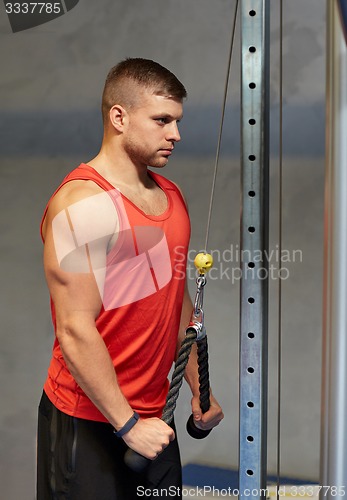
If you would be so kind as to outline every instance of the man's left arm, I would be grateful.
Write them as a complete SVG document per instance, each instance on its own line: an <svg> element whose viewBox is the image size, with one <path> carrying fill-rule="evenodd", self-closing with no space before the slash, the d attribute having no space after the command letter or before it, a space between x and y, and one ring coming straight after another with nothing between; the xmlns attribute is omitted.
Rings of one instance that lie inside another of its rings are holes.
<svg viewBox="0 0 347 500"><path fill-rule="evenodd" d="M203 430L208 430L218 425L224 417L222 409L210 390L210 408L207 412L203 414L200 407L199 394L199 382L198 367L197 344L194 342L185 371L185 378L189 385L193 395L191 402L194 421L197 427ZM189 293L188 288L186 283L185 289L182 310L177 349L177 354L178 354L181 344L185 337L185 331L190 322L193 309L193 305Z"/></svg>

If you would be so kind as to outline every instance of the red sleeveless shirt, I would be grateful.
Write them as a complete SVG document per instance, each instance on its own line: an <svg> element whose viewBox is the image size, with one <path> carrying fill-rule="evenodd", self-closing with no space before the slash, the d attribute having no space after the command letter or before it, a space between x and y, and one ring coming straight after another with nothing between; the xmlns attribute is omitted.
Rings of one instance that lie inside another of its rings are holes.
<svg viewBox="0 0 347 500"><path fill-rule="evenodd" d="M147 215L123 195L94 169L86 164L82 164L66 177L53 195L66 183L75 180L86 180L94 182L112 197L120 224L117 242L108 254L107 259L102 308L96 321L96 326L107 347L116 371L118 382L131 407L143 417L161 417L169 385L168 374L174 360L184 292L187 254L190 234L189 218L184 200L175 184L163 177L150 171L149 174L166 195L168 203L166 211L159 216ZM107 421L74 380L65 363L57 338L55 338L52 356L44 389L51 402L63 412L81 418L99 421ZM55 307L51 300L52 318L55 327ZM41 227L48 209L48 203L42 220Z"/></svg>

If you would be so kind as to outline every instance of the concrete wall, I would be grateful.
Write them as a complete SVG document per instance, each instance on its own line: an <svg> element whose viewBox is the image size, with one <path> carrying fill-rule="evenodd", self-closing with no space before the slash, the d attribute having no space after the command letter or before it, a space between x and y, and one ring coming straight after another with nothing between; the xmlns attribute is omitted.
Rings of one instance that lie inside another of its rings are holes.
<svg viewBox="0 0 347 500"><path fill-rule="evenodd" d="M164 3L158 0L124 2L81 0L75 8L60 18L36 28L12 34L2 5L0 12L0 55L2 62L0 81L0 140L1 316L0 372L2 381L0 415L1 496L7 500L34 498L36 410L47 368L53 336L49 313L49 302L41 264L42 250L38 229L41 213L50 194L64 175L81 161L88 161L98 150L102 131L99 113L100 95L106 73L117 61L127 56L150 57L172 69L186 85L189 96L181 129L183 140L165 173L182 186L189 203L193 227L191 260L204 243L204 235L234 2L220 0L216 2L177 0ZM314 0L292 0L285 3L284 74L284 247L288 252L288 278L283 283L282 471L288 475L317 478L319 457L323 202L324 166L324 70L325 2ZM188 390L182 390L176 415L183 460L232 467L237 467L238 443L238 345L239 283L233 276L238 266L240 193L239 149L239 30L237 31L229 98L210 239L216 262L216 272L210 277L206 291L206 317L209 336L212 386L225 411L225 419L209 439L199 442L186 437L184 426L190 411ZM271 248L276 252L278 204L278 143L278 3L272 0L271 86L272 146L271 179ZM277 280L271 281L269 368L269 472L276 469Z"/></svg>

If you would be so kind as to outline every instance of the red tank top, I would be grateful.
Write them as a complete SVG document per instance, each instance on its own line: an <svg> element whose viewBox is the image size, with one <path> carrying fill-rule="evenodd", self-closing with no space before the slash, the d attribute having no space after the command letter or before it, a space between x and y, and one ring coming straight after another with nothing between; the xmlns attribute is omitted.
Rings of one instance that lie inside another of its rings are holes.
<svg viewBox="0 0 347 500"><path fill-rule="evenodd" d="M67 182L75 180L91 180L117 200L117 210L120 221L120 228L117 242L107 256L106 275L102 308L96 322L96 326L106 345L112 359L120 386L131 407L143 417L161 417L169 385L168 374L174 360L184 292L187 253L190 234L190 223L185 203L178 188L169 180L152 172L148 173L166 194L168 205L166 211L160 216L147 215L121 194L93 168L85 164L81 164L65 178L53 195ZM52 403L63 412L81 418L99 421L107 421L77 384L67 368L57 338L55 338L52 356L44 389ZM54 305L51 300L52 318L55 327L55 314ZM41 229L48 207L48 203L41 224Z"/></svg>

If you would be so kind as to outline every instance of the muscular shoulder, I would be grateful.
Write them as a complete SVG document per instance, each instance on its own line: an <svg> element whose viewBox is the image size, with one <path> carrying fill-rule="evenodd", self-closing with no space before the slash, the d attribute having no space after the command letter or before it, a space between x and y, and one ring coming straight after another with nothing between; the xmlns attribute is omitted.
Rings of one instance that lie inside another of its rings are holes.
<svg viewBox="0 0 347 500"><path fill-rule="evenodd" d="M43 234L45 235L47 228L59 225L59 221L67 219L70 227L76 234L84 235L82 240L89 239L94 239L101 236L99 234L109 234L114 232L118 219L114 204L109 194L93 182L76 180L65 184L55 195L50 202L43 228Z"/></svg>
<svg viewBox="0 0 347 500"><path fill-rule="evenodd" d="M53 197L50 202L48 210L48 216L57 215L55 214L82 200L86 200L104 192L99 186L92 181L75 180L67 183L61 187Z"/></svg>
<svg viewBox="0 0 347 500"><path fill-rule="evenodd" d="M103 269L109 245L114 242L119 230L117 210L109 193L87 181L72 181L60 189L52 199L49 207L43 231L45 242L45 270L54 270L54 277L60 275L61 271L70 273L70 277L77 273L86 273L94 269Z"/></svg>

